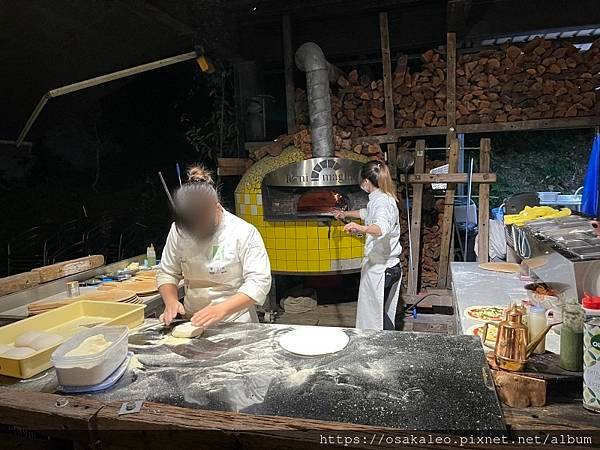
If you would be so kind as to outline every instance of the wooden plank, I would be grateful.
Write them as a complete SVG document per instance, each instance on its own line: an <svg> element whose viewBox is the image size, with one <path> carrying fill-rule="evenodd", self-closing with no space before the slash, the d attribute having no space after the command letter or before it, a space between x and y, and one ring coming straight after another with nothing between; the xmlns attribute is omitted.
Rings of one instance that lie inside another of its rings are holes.
<svg viewBox="0 0 600 450"><path fill-rule="evenodd" d="M408 292L409 295L415 295L418 290L419 279L420 257L421 227L423 184L418 183L413 186L413 198L411 220L411 234L408 238L411 240L412 254L412 263L409 267ZM423 173L425 169L425 140L417 140L415 150L415 162L414 169L417 174Z"/></svg>
<svg viewBox="0 0 600 450"><path fill-rule="evenodd" d="M487 262L489 259L489 227L490 211L489 206L490 188L490 184L479 184L478 237L478 262ZM489 172L491 163L491 143L489 138L483 138L480 142L480 172Z"/></svg>
<svg viewBox="0 0 600 450"><path fill-rule="evenodd" d="M442 236L440 248L440 255L438 275L438 282L437 287L442 288L446 286L450 254L450 248L453 226L454 199L455 193L455 185L449 183L447 186L444 205L444 213L442 225ZM449 173L457 173L459 151L458 142L455 138L450 144L450 148L448 157L449 165Z"/></svg>
<svg viewBox="0 0 600 450"><path fill-rule="evenodd" d="M43 431L49 435L84 442L94 442L92 431L94 417L105 404L91 398L62 396L36 392L31 392L6 388L0 388L0 423L26 429Z"/></svg>
<svg viewBox="0 0 600 450"><path fill-rule="evenodd" d="M574 430L600 431L600 420L598 420L598 414L586 410L582 407L580 399L569 402L564 402L549 404L543 407L513 408L507 407L503 407L504 418L506 422L512 429L517 431L522 430L530 431L535 430L545 431L550 430L555 430L576 431Z"/></svg>
<svg viewBox="0 0 600 450"><path fill-rule="evenodd" d="M453 174L417 174L409 175L408 178L409 182L415 184L442 183L466 183L468 180L468 174L462 173L455 173ZM472 176L473 183L478 183L487 184L497 182L497 175L494 173L477 173ZM404 174L399 178L402 182L404 179Z"/></svg>
<svg viewBox="0 0 600 450"><path fill-rule="evenodd" d="M385 109L386 125L389 130L395 128L395 122L393 98L392 76L389 35L388 16L386 12L379 13L379 23L381 47L383 75L384 95ZM396 179L397 175L396 161L397 157L396 150L396 143L389 143L387 147L387 162L393 179Z"/></svg>
<svg viewBox="0 0 600 450"><path fill-rule="evenodd" d="M294 133L296 129L295 98L294 71L294 60L292 38L292 30L290 16L289 14L284 14L282 18L283 48L284 70L286 101L287 129L288 134Z"/></svg>
<svg viewBox="0 0 600 450"><path fill-rule="evenodd" d="M33 269L32 272L38 273L40 277L40 282L43 283L64 277L96 268L102 266L104 263L104 255L92 255L84 257L57 263L39 268Z"/></svg>
<svg viewBox="0 0 600 450"><path fill-rule="evenodd" d="M35 272L27 272L5 277L0 279L0 296L8 295L8 294L20 291L38 285L40 282L40 277L39 273Z"/></svg>
<svg viewBox="0 0 600 450"><path fill-rule="evenodd" d="M446 103L447 119L447 124L449 129L456 128L456 33L450 31L447 35L447 46L446 50L447 72L446 84L447 88L447 99Z"/></svg>
<svg viewBox="0 0 600 450"><path fill-rule="evenodd" d="M249 164L249 160L244 158L218 158L218 165L217 174L220 176L238 176L244 174Z"/></svg>

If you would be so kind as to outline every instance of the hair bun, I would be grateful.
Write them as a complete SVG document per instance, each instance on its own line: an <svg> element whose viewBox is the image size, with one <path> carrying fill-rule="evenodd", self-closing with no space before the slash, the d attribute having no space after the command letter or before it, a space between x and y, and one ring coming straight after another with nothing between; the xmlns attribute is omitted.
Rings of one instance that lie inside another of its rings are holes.
<svg viewBox="0 0 600 450"><path fill-rule="evenodd" d="M211 173L204 167L200 165L193 165L188 168L187 172L188 182L193 183L204 183L213 184L213 179Z"/></svg>

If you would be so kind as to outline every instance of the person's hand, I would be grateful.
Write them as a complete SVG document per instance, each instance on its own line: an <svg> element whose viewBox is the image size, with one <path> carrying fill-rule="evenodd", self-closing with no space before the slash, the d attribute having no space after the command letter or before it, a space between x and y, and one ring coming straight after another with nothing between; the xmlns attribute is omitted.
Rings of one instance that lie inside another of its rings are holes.
<svg viewBox="0 0 600 450"><path fill-rule="evenodd" d="M344 226L344 230L346 233L353 234L359 234L364 233L364 227L354 222L350 222Z"/></svg>
<svg viewBox="0 0 600 450"><path fill-rule="evenodd" d="M220 322L224 319L227 314L225 308L219 304L214 305L210 305L203 308L194 314L191 319L191 323L195 326L200 327L207 327L213 324Z"/></svg>
<svg viewBox="0 0 600 450"><path fill-rule="evenodd" d="M331 211L333 214L336 220L342 220L346 218L346 212L338 208L333 208Z"/></svg>
<svg viewBox="0 0 600 450"><path fill-rule="evenodd" d="M167 327L173 320L178 315L185 315L185 310L183 304L178 301L177 302L173 302L166 305L163 314L162 313L159 318Z"/></svg>

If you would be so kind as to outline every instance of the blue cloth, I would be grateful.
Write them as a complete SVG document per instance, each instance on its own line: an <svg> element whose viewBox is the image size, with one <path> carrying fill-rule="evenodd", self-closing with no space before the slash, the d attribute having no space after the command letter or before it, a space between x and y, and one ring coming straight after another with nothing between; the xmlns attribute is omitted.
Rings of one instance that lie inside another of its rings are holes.
<svg viewBox="0 0 600 450"><path fill-rule="evenodd" d="M600 177L600 136L596 135L593 142L587 170L584 181L582 199L581 212L587 215L595 218L598 217L598 190L600 186L599 175Z"/></svg>

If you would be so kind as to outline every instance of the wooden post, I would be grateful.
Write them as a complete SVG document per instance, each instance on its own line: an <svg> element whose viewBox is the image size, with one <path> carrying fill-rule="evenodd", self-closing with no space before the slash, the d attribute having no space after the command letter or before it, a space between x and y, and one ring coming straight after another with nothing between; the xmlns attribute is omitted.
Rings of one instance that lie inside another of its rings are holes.
<svg viewBox="0 0 600 450"><path fill-rule="evenodd" d="M438 287L442 288L446 287L446 282L450 257L450 251L453 226L453 218L455 185L448 182L447 186L444 204L444 213L442 225L442 233L440 249L440 255L438 277ZM449 164L449 173L456 173L457 169L459 152L458 143L456 139L451 142L448 158Z"/></svg>
<svg viewBox="0 0 600 450"><path fill-rule="evenodd" d="M285 14L282 18L283 46L284 69L286 100L287 126L288 134L294 133L296 128L295 99L294 70L294 59L292 43L292 37L291 22L289 14Z"/></svg>
<svg viewBox="0 0 600 450"><path fill-rule="evenodd" d="M447 56L447 76L446 80L447 86L447 100L446 104L447 114L447 123L449 135L449 141L456 137L456 34L450 31L447 35ZM447 142L449 146L451 142Z"/></svg>
<svg viewBox="0 0 600 450"><path fill-rule="evenodd" d="M409 268L408 291L409 295L416 295L418 291L420 264L421 223L422 211L423 183L413 184L413 199L411 219L411 234L409 238L411 242L412 252L412 264ZM416 143L416 150L414 170L416 174L421 174L425 172L425 140L418 140Z"/></svg>
<svg viewBox="0 0 600 450"><path fill-rule="evenodd" d="M479 185L479 202L478 225L478 262L487 262L489 259L489 207L490 185L486 183ZM489 172L491 164L491 143L489 138L485 138L480 140L480 172Z"/></svg>
<svg viewBox="0 0 600 450"><path fill-rule="evenodd" d="M379 13L379 20L382 60L385 109L386 125L388 132L395 128L395 123L393 97L390 48L388 21L388 16L386 12ZM397 151L395 142L387 145L388 165L393 179L397 179L397 169L396 165Z"/></svg>

